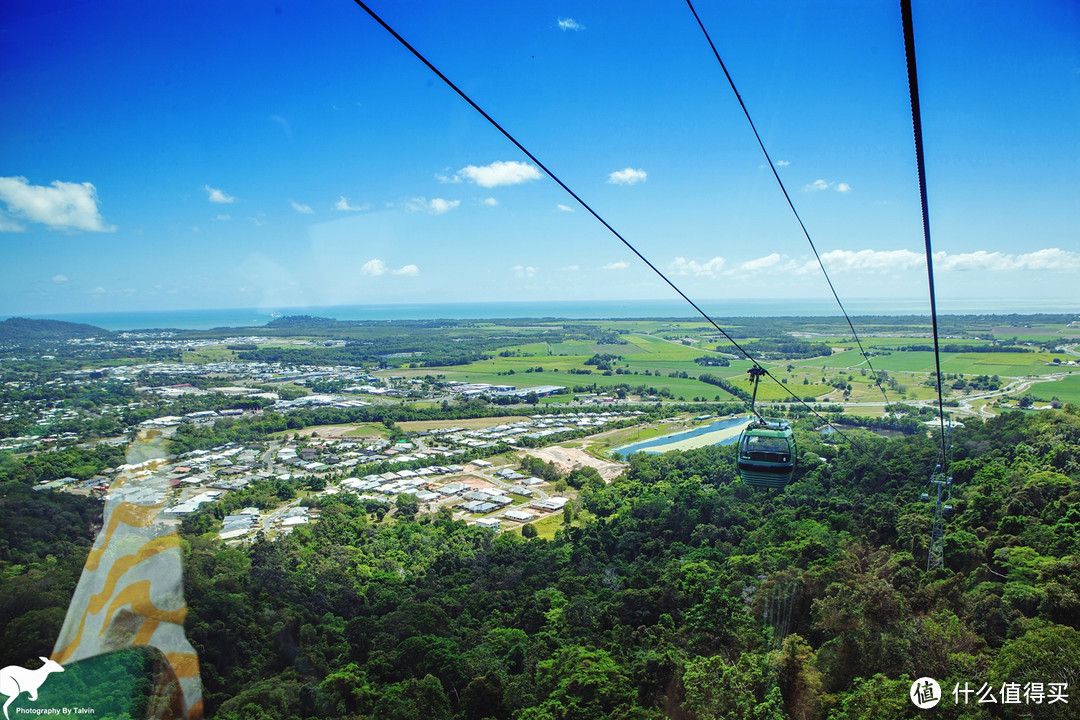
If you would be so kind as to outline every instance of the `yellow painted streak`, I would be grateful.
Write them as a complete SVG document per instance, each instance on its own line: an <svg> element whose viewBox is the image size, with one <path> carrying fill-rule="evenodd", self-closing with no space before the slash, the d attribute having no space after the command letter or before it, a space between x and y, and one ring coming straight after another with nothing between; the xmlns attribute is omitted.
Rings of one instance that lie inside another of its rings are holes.
<svg viewBox="0 0 1080 720"><path fill-rule="evenodd" d="M164 653L178 678L187 678L194 677L199 675L199 666L197 653Z"/></svg>
<svg viewBox="0 0 1080 720"><path fill-rule="evenodd" d="M149 595L151 584L150 580L144 580L133 583L117 593L108 607L100 635L106 632L116 611L124 605L130 603L132 612L143 617L176 624L182 626L187 613L187 606L173 611L162 610L153 605Z"/></svg>
<svg viewBox="0 0 1080 720"><path fill-rule="evenodd" d="M163 503L148 506L136 505L126 502L119 504L109 515L108 526L105 531L105 540L103 546L90 552L84 568L91 571L96 570L120 522L130 526L144 528L149 526L157 516L163 506Z"/></svg>
<svg viewBox="0 0 1080 720"><path fill-rule="evenodd" d="M168 535L152 539L143 545L136 554L130 554L116 559L110 567L103 589L92 597L88 603L87 609L90 614L97 614L113 594L117 582L131 567L166 550L180 547L180 538L176 535Z"/></svg>
<svg viewBox="0 0 1080 720"><path fill-rule="evenodd" d="M138 632L135 636L132 642L132 646L139 646L148 645L153 634L161 622L156 619L147 619L140 628Z"/></svg>

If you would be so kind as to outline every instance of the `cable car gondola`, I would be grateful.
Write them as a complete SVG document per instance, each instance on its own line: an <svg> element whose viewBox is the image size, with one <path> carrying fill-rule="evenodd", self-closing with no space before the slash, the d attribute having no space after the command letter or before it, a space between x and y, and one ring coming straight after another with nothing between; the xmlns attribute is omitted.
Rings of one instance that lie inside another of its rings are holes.
<svg viewBox="0 0 1080 720"><path fill-rule="evenodd" d="M744 483L759 487L782 488L791 480L796 465L796 446L792 429L783 421L771 421L759 419L744 429L739 444L738 469Z"/></svg>
<svg viewBox="0 0 1080 720"><path fill-rule="evenodd" d="M743 482L756 487L783 488L790 482L796 465L797 449L793 431L785 420L767 420L757 415L755 407L758 379L766 372L758 365L748 370L754 384L751 406L751 410L756 419L744 429L740 437L737 464Z"/></svg>

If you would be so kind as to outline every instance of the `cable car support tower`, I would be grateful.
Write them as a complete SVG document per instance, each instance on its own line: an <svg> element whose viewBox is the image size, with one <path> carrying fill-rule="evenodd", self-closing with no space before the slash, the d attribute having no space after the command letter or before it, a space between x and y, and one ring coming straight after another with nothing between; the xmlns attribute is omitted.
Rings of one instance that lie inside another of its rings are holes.
<svg viewBox="0 0 1080 720"><path fill-rule="evenodd" d="M941 467L937 466L934 473L930 476L929 484L935 486L937 496L928 557L927 572L931 571L944 565L944 550L945 518L952 514L951 495L952 477L941 471Z"/></svg>

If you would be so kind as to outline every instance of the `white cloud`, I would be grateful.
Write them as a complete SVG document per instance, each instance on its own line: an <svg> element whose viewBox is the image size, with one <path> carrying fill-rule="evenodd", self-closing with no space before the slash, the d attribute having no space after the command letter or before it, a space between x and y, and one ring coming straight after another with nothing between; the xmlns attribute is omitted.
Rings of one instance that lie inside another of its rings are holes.
<svg viewBox="0 0 1080 720"><path fill-rule="evenodd" d="M947 272L985 271L1002 272L1025 271L1080 271L1080 254L1056 248L1047 248L1026 253L1014 254L982 250L966 253L950 254L944 251L934 252L934 265L936 270ZM906 250L834 250L822 254L822 260L829 272L873 272L882 273L925 269L925 257L923 253ZM817 263L811 260L800 268L800 272L817 271Z"/></svg>
<svg viewBox="0 0 1080 720"><path fill-rule="evenodd" d="M41 223L53 229L73 229L100 232L113 232L116 226L106 226L98 210L96 188L90 182L78 183L55 181L49 186L30 185L26 177L0 177L0 200L6 203L9 216L0 215L0 232L18 232L24 229L19 220Z"/></svg>
<svg viewBox="0 0 1080 720"><path fill-rule="evenodd" d="M219 214L213 219L216 221L227 221L231 219L231 216L227 214Z"/></svg>
<svg viewBox="0 0 1080 720"><path fill-rule="evenodd" d="M428 207L431 212L438 214L444 213L455 208L460 204L459 200L448 201L442 198L434 198L428 203Z"/></svg>
<svg viewBox="0 0 1080 720"><path fill-rule="evenodd" d="M230 204L235 202L236 198L227 194L227 193L220 189L213 188L208 185L204 185L204 189L208 194L208 198L210 202L220 204Z"/></svg>
<svg viewBox="0 0 1080 720"><path fill-rule="evenodd" d="M580 265L574 265L566 266L559 269L565 271L575 272L580 270Z"/></svg>
<svg viewBox="0 0 1080 720"><path fill-rule="evenodd" d="M687 260L683 257L676 257L674 261L669 264L669 270L680 275L687 275L717 277L721 272L725 264L725 258L717 256L703 264L691 260Z"/></svg>
<svg viewBox="0 0 1080 720"><path fill-rule="evenodd" d="M786 160L778 160L775 164L779 167L786 167L790 165L790 162Z"/></svg>
<svg viewBox="0 0 1080 720"><path fill-rule="evenodd" d="M1026 253L1014 254L983 250L956 254L939 251L934 254L935 270L943 272L1012 272L1037 271L1080 272L1080 253L1054 248L1047 248ZM821 254L822 263L831 275L842 273L860 273L868 275L890 275L925 271L925 254L909 250L864 250L833 250ZM742 276L766 271L776 275L813 275L821 272L817 262L813 257L804 256L794 260L776 252L762 257L749 260L722 272L726 276ZM668 266L671 271L684 275L707 275L706 269L709 264L701 265L680 257ZM711 263L719 261L718 268L722 266L722 259L716 258Z"/></svg>
<svg viewBox="0 0 1080 720"><path fill-rule="evenodd" d="M417 197L405 203L405 208L412 212L425 211L432 214L443 214L459 206L460 200L448 200L441 198L434 198L429 201L422 197Z"/></svg>
<svg viewBox="0 0 1080 720"><path fill-rule="evenodd" d="M563 204L557 204L556 207L557 210L563 212L571 213L575 212L574 208L568 206Z"/></svg>
<svg viewBox="0 0 1080 720"><path fill-rule="evenodd" d="M444 182L459 182L463 179L469 180L483 187L493 187L520 184L541 178L540 171L530 163L514 161L496 161L486 166L478 166L470 165L463 168L451 178L441 175L436 177Z"/></svg>
<svg viewBox="0 0 1080 720"><path fill-rule="evenodd" d="M293 200L290 200L290 204L295 211L302 214L314 214L314 210L310 206L306 204L299 203Z"/></svg>
<svg viewBox="0 0 1080 720"><path fill-rule="evenodd" d="M780 265L783 259L781 255L777 253L772 253L769 255L744 262L729 271L725 274L731 275L746 274L759 272L764 270L773 269ZM790 261L784 269L797 271L798 265Z"/></svg>
<svg viewBox="0 0 1080 720"><path fill-rule="evenodd" d="M89 294L94 295L101 295L106 293L106 289L102 286L98 286L86 292Z"/></svg>
<svg viewBox="0 0 1080 720"><path fill-rule="evenodd" d="M804 187L804 192L816 192L825 190L830 188L840 193L845 194L850 193L852 189L849 184L842 182L836 183L831 181L827 181L823 179L818 179Z"/></svg>
<svg viewBox="0 0 1080 720"><path fill-rule="evenodd" d="M365 276L376 277L384 275L388 272L394 275L403 276L416 276L420 273L418 266L414 264L407 264L395 270L390 270L384 261L376 258L368 261L361 267L360 274Z"/></svg>
<svg viewBox="0 0 1080 720"><path fill-rule="evenodd" d="M868 249L859 251L835 250L821 254L822 261L828 271L849 272L891 272L915 269L925 264L925 258L923 254L907 250L873 250ZM817 270L817 263L812 260L806 263L800 271L807 272Z"/></svg>
<svg viewBox="0 0 1080 720"><path fill-rule="evenodd" d="M583 25L571 18L558 18L558 26L561 30L565 31L569 30L578 31L585 29Z"/></svg>
<svg viewBox="0 0 1080 720"><path fill-rule="evenodd" d="M511 271L514 272L515 276L520 278L523 277L533 277L535 273L535 268L531 266L526 266L518 265L511 268Z"/></svg>
<svg viewBox="0 0 1080 720"><path fill-rule="evenodd" d="M978 270L1001 271L1037 271L1056 270L1071 271L1080 270L1080 254L1055 248L1049 248L1016 255L995 252L979 251L950 255L942 251L934 254L935 268L945 271L969 271Z"/></svg>
<svg viewBox="0 0 1080 720"><path fill-rule="evenodd" d="M334 205L335 209L341 211L350 211L354 212L370 210L370 206L367 202L359 205L352 205L346 197L342 195Z"/></svg>
<svg viewBox="0 0 1080 720"><path fill-rule="evenodd" d="M21 232L25 231L25 227L19 224L2 212L0 212L0 232Z"/></svg>
<svg viewBox="0 0 1080 720"><path fill-rule="evenodd" d="M360 273L367 276L381 276L387 272L386 264L381 259L371 259L362 266Z"/></svg>
<svg viewBox="0 0 1080 720"><path fill-rule="evenodd" d="M608 183L620 185L632 185L646 180L648 174L642 169L635 169L629 167L609 174Z"/></svg>
<svg viewBox="0 0 1080 720"><path fill-rule="evenodd" d="M481 204L492 207L498 206L498 201L493 197L489 197L481 200Z"/></svg>
<svg viewBox="0 0 1080 720"><path fill-rule="evenodd" d="M58 284L68 282L68 277L62 274L57 274L51 278L52 282Z"/></svg>
<svg viewBox="0 0 1080 720"><path fill-rule="evenodd" d="M619 261L603 265L601 269L606 270L624 270L628 268L629 264L624 261Z"/></svg>

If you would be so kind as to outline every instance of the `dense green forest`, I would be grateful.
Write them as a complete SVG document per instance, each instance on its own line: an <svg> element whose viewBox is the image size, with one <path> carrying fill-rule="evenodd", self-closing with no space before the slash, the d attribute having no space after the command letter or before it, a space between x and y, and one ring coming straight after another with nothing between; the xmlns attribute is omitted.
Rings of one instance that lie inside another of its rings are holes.
<svg viewBox="0 0 1080 720"><path fill-rule="evenodd" d="M13 317L0 322L0 344L22 344L37 341L52 341L91 337L102 338L113 337L115 333L92 325L45 319L33 319Z"/></svg>
<svg viewBox="0 0 1080 720"><path fill-rule="evenodd" d="M947 698L933 712L948 718L1075 717L1075 702L1032 705L953 703L953 685L992 686L997 697L1003 683L1068 683L1071 694L1080 678L1080 418L1072 406L1061 412L1007 415L959 430L953 437L954 514L947 527L944 570L924 571L933 506L918 499L939 456L934 441L920 435L887 440L856 429L858 447L826 444L817 434L801 433L797 480L782 492L756 490L738 482L732 447L715 447L657 456L634 455L628 473L609 485L584 477L575 519L550 541L470 527L444 513L410 519L407 514L378 515L348 494L320 498L320 520L278 541L226 548L212 535L186 535L188 634L199 651L209 715L222 718L488 718L529 720L605 718L883 719L920 717L906 695L913 679L927 675L938 679ZM51 647L89 530L91 513L78 498L31 492L9 479L0 508L4 528L17 521L25 534L0 546L0 610L5 627L1 663L22 663Z"/></svg>

